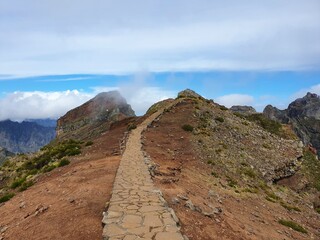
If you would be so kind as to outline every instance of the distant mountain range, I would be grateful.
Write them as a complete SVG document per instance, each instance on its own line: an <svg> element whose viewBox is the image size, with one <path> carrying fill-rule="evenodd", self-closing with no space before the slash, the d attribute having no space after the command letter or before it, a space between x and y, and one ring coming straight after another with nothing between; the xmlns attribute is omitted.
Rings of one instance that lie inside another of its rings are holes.
<svg viewBox="0 0 320 240"><path fill-rule="evenodd" d="M4 148L10 152L17 153L35 152L55 138L56 133L55 132L55 120L44 119L46 120L29 120L21 122L21 123L9 120L1 121L0 124L0 147Z"/></svg>

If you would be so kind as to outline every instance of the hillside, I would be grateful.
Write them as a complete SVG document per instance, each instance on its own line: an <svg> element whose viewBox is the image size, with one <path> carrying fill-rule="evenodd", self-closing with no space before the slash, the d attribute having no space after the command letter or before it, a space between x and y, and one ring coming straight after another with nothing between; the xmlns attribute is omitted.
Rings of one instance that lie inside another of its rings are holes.
<svg viewBox="0 0 320 240"><path fill-rule="evenodd" d="M198 96L180 94L180 101L165 111L145 132L143 140L144 148L151 162L150 167L154 182L163 192L169 206L173 208L181 222L182 232L190 239L301 239L320 238L319 214L313 209L318 207L319 200L316 200L320 190L317 186L319 180L312 177L319 173L320 167L313 156L308 151L304 153L301 145L296 139L284 139L275 134L268 131L257 124L233 113L224 107ZM281 224L289 220L306 228L308 234L292 231ZM290 188L289 183L299 175L304 175L303 180L305 184L298 189ZM305 171L310 162L314 166L313 173Z"/></svg>
<svg viewBox="0 0 320 240"><path fill-rule="evenodd" d="M34 122L28 122L24 121L20 123L8 120L0 122L0 146L7 149L9 151L15 153L20 153L35 152L39 150L43 146L47 144L54 139L55 135L55 127L48 127L40 125Z"/></svg>

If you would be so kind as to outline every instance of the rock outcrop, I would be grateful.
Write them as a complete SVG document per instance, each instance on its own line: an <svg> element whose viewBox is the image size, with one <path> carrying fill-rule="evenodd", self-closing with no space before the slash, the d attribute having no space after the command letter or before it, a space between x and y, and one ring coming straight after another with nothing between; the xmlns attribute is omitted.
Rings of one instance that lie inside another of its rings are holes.
<svg viewBox="0 0 320 240"><path fill-rule="evenodd" d="M184 90L178 93L178 98L203 98L202 96L198 94L194 91L189 89L185 89L187 90Z"/></svg>
<svg viewBox="0 0 320 240"><path fill-rule="evenodd" d="M310 145L318 150L318 156L320 156L320 99L318 95L311 93L307 93L307 95L294 101L290 104L286 110L280 110L273 106L269 105L264 109L263 114L268 118L283 123L292 125L294 130L299 137L305 145Z"/></svg>
<svg viewBox="0 0 320 240"><path fill-rule="evenodd" d="M244 115L249 115L257 113L255 109L251 106L243 106L235 105L237 106L233 106L229 109L232 111L236 113L238 113Z"/></svg>
<svg viewBox="0 0 320 240"><path fill-rule="evenodd" d="M4 161L9 157L13 156L15 155L4 148L0 147L0 167Z"/></svg>
<svg viewBox="0 0 320 240"><path fill-rule="evenodd" d="M104 122L106 122L110 124L128 117L132 117L136 115L135 114L131 107L121 95L118 91L112 91L108 92L104 92L99 94L95 97L82 105L68 112L62 117L58 119L57 126L57 135L58 137L65 133L72 132L76 131L86 126Z"/></svg>

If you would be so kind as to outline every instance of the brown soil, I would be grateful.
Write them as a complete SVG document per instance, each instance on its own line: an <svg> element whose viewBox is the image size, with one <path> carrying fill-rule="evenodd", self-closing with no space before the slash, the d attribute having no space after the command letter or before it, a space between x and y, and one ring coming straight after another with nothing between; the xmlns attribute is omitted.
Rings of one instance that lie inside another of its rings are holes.
<svg viewBox="0 0 320 240"><path fill-rule="evenodd" d="M0 239L10 240L27 239L81 239L86 240L101 239L102 233L102 228L101 221L106 202L110 199L114 179L120 160L120 156L111 156L119 154L119 144L127 125L127 122L120 122L109 131L104 133L94 141L92 146L86 147L82 150L82 154L71 159L71 165L56 169L38 178L37 183L24 192L19 193L12 199L0 207L0 230L2 233Z"/></svg>
<svg viewBox="0 0 320 240"><path fill-rule="evenodd" d="M224 176L212 176L212 167L205 160L201 160L194 145L193 134L182 130L181 125L186 124L197 126L196 118L192 117L193 108L190 104L182 102L176 107L164 113L162 117L148 128L144 135L144 149L150 155L151 159L157 166L155 173L154 181L157 187L162 190L169 206L173 208L180 220L183 232L190 240L229 239L273 239L285 240L294 239L320 239L319 224L320 217L306 204L302 205L298 202L302 212L288 211L278 203L269 202L265 198L265 193L260 189L259 193L237 192L235 188L229 186ZM308 229L308 234L303 234L278 224L278 219L287 219L298 223ZM209 217L204 215L202 211L209 212L214 208L222 209L222 213L217 213ZM192 201L196 209L192 210L186 206L186 201L184 197ZM222 172L217 169L218 173Z"/></svg>

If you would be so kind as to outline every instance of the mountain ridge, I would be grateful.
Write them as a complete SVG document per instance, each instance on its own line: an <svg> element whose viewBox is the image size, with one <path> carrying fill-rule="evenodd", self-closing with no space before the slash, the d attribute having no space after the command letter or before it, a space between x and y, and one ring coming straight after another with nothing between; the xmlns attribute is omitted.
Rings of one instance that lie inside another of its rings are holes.
<svg viewBox="0 0 320 240"><path fill-rule="evenodd" d="M43 146L47 144L54 139L55 135L55 127L45 127L38 124L34 122L30 122L24 121L20 123L9 120L0 121L0 146L7 149L9 151L15 153L19 153L34 152L38 150Z"/></svg>

